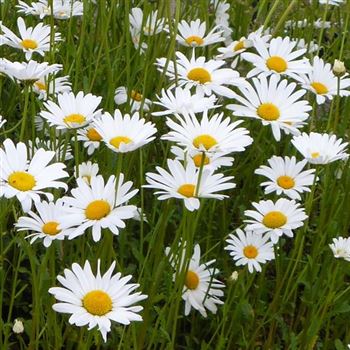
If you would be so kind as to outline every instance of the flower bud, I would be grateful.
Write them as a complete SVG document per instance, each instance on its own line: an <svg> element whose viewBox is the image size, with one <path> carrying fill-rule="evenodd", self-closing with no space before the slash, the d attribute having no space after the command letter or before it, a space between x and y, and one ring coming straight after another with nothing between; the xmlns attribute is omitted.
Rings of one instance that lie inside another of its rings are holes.
<svg viewBox="0 0 350 350"><path fill-rule="evenodd" d="M344 64L345 63L339 60L335 59L333 67L333 73L337 76L341 76L345 74L346 73L346 69Z"/></svg>
<svg viewBox="0 0 350 350"><path fill-rule="evenodd" d="M14 333L18 334L23 333L24 329L23 322L21 320L17 319L16 320L15 318L13 327L12 329Z"/></svg>

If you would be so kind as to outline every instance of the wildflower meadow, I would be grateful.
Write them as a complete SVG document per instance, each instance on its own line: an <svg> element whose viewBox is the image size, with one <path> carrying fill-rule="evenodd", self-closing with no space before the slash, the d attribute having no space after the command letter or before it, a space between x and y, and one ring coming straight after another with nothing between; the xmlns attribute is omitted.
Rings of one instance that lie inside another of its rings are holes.
<svg viewBox="0 0 350 350"><path fill-rule="evenodd" d="M82 350L95 349L277 350L350 349L350 168L348 144L350 129L350 0L0 0L0 350Z"/></svg>

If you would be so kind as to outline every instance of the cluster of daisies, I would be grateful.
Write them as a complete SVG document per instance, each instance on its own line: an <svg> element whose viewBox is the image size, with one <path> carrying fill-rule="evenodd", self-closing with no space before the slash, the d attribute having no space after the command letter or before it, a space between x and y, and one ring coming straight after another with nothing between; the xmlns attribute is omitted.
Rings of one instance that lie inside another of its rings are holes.
<svg viewBox="0 0 350 350"><path fill-rule="evenodd" d="M222 200L230 196L221 192L236 188L233 176L225 176L224 169L235 167L234 154L245 151L254 141L240 118L249 118L271 128L273 137L278 142L286 135L292 135L292 144L303 157L299 162L295 156L272 156L254 172L266 179L261 184L266 196L272 193L281 197L275 201L269 199L251 203L252 209L244 211L246 227L228 236L226 248L237 266L247 265L249 272L262 271L261 265L275 258L275 246L282 237L293 237L293 231L302 226L307 217L301 201L305 192L309 192L318 180L314 166L348 158L347 143L332 134L300 131L308 122L312 108L306 96L308 90L318 105L336 97L350 96L350 80L342 67L336 70L316 54L311 61L304 55L310 52L305 42L287 37L272 37L268 29L260 28L246 36L232 40L228 19L229 4L215 0L210 3L215 14L215 26L209 29L208 24L197 19L189 22L183 20L178 24L176 38L179 49L173 62L166 57L158 58L154 65L169 78L170 86L162 90L153 102L138 91L120 85L115 92L115 103L119 106L127 103L131 113L127 114L118 109L112 114L99 108L103 97L72 91L68 76L56 77L62 68L60 64L38 63L31 58L57 48L62 38L52 27L39 23L34 28L27 27L22 17L18 18L16 34L1 22L0 45L7 45L22 51L27 61L15 63L0 57L0 72L38 94L38 98L44 100L42 109L36 117L36 128L45 134L71 135L75 142L82 142L89 157L101 146L120 157L125 153L132 152L154 141L157 131L155 124L141 117L142 113L152 110L153 117L164 117L168 130L160 139L169 142L171 156L166 162L166 168L156 167L155 172L147 172L145 188L154 189L158 200L163 201L173 198L184 203L183 210L194 211L200 209L201 199ZM90 231L94 242L99 242L104 234L118 235L128 219L144 220L142 210L132 204L138 191L122 172L104 178L99 172L99 164L89 161L76 167L72 175L66 171L65 161L73 158L70 145L37 139L27 144L6 139L0 149L0 197L19 199L24 213L15 225L18 231L31 231L30 242L41 240L46 248L55 240L73 239ZM125 325L133 321L141 321L142 306L134 305L147 297L139 292L131 293L140 286L129 282L132 277L114 273L114 262L102 276L99 259L96 274L87 260L83 267L76 263L57 278L63 287L50 288L49 292L59 301L53 307L56 311L71 314L69 322L78 326L98 327L105 341L113 320ZM215 277L220 273L213 265L216 261L202 262L200 244L183 240L164 250L174 271L174 279L183 279L182 297L185 302L185 316L193 308L207 317L207 310L215 314L222 301L224 284ZM148 48L145 37L165 33L172 35L171 25L155 11L146 16L140 8L132 8L130 15L130 34L136 50L142 55ZM41 0L30 5L20 1L18 7L21 13L42 17L51 16L61 19L83 15L83 5L80 1ZM338 238L330 245L336 256L350 260L350 239ZM198 55L198 48L216 44L224 44L211 59ZM74 187L69 189L65 181L74 174ZM239 67L250 69L244 77L238 72ZM0 118L0 128L6 122ZM223 105L220 113L215 110Z"/></svg>

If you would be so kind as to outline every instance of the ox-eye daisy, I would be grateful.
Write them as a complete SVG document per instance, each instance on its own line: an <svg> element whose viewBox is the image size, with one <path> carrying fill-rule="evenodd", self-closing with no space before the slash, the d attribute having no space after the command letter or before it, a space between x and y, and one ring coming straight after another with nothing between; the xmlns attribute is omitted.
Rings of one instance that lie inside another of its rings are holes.
<svg viewBox="0 0 350 350"><path fill-rule="evenodd" d="M182 292L182 298L185 302L185 316L189 315L192 307L200 312L203 317L207 317L207 313L206 309L215 314L217 311L217 305L224 304L219 298L225 295L221 289L225 287L225 285L214 277L220 272L217 268L208 267L217 261L214 259L204 263L200 263L201 257L200 247L198 243L194 247L194 252L187 266L187 263L185 258L187 246L184 242L182 252L170 253L170 247L166 248L165 252L168 257L173 268L177 271L174 275L174 280L184 274L185 276L184 286ZM183 270L187 267L187 271Z"/></svg>
<svg viewBox="0 0 350 350"><path fill-rule="evenodd" d="M103 142L113 151L119 153L124 153L133 151L141 147L155 139L154 135L157 131L153 123L147 122L144 118L140 118L139 113L136 112L130 116L129 114L122 115L120 110L116 109L113 118L108 112L104 114L102 118L97 119L94 123L94 125L97 131L102 137Z"/></svg>
<svg viewBox="0 0 350 350"><path fill-rule="evenodd" d="M297 162L295 157L280 157L274 156L268 160L269 166L262 165L261 167L255 170L255 173L266 177L270 180L262 183L260 185L265 188L265 194L275 192L279 195L283 194L292 199L301 200L300 193L306 192L310 192L310 187L313 183L315 178L314 173L316 169L311 169L302 171L307 163L307 160Z"/></svg>
<svg viewBox="0 0 350 350"><path fill-rule="evenodd" d="M84 147L87 148L87 154L91 156L94 152L94 151L98 149L101 143L102 139L102 137L93 126L88 126L87 128L81 129L78 130L78 140L83 142Z"/></svg>
<svg viewBox="0 0 350 350"><path fill-rule="evenodd" d="M307 59L301 57L306 51L306 49L300 49L293 51L298 43L295 41L291 41L289 37L283 38L279 37L271 40L269 45L261 40L255 42L255 47L259 54L249 53L242 53L241 57L252 63L256 67L247 74L248 79L249 78L256 75L262 73L265 75L276 74L281 74L289 76L292 78L297 79L300 74L307 73L310 69L310 65Z"/></svg>
<svg viewBox="0 0 350 350"><path fill-rule="evenodd" d="M78 172L79 174L76 173L76 169L75 168L74 175L75 177L83 179L86 183L90 184L91 180L92 177L96 177L97 176L99 171L99 167L97 163L93 163L91 161L85 162L84 162L78 165Z"/></svg>
<svg viewBox="0 0 350 350"><path fill-rule="evenodd" d="M283 234L289 237L293 237L293 229L303 226L303 221L307 218L303 208L299 208L299 204L292 200L282 198L274 202L270 200L265 201L263 200L258 203L254 202L252 204L256 210L246 210L244 215L253 219L244 220L248 225L246 226L246 230L253 231L257 234L262 234L267 233L271 235L271 242L276 243Z"/></svg>
<svg viewBox="0 0 350 350"><path fill-rule="evenodd" d="M97 326L104 340L107 341L107 334L111 329L111 320L119 323L123 325L128 325L133 321L142 321L142 317L138 313L144 308L140 306L131 306L148 297L139 292L131 293L140 285L128 283L132 278L131 274L122 278L121 273L113 274L116 263L114 261L105 274L101 276L100 267L100 260L97 261L97 272L96 277L92 272L90 264L87 260L83 268L78 263L73 263L71 270L67 269L64 270L64 276L56 276L63 287L53 287L49 289L49 293L53 295L59 302L53 305L53 309L57 312L70 314L69 323L80 327L85 325L89 326L89 330Z"/></svg>
<svg viewBox="0 0 350 350"><path fill-rule="evenodd" d="M168 118L166 123L171 130L168 134L163 135L162 139L168 140L176 143L180 146L199 151L218 152L223 152L227 153L244 151L246 147L254 141L249 135L248 129L236 127L242 123L241 119L232 123L230 117L225 118L223 113L214 115L208 120L208 113L206 110L199 122L194 114L184 114L183 118L177 117L178 123L174 122L172 119Z"/></svg>
<svg viewBox="0 0 350 350"><path fill-rule="evenodd" d="M333 238L333 243L329 245L333 253L335 258L342 258L350 262L350 238L336 237L338 238Z"/></svg>
<svg viewBox="0 0 350 350"><path fill-rule="evenodd" d="M169 172L160 167L156 167L158 173L146 173L146 181L149 183L143 187L158 189L159 191L155 192L159 200L165 200L171 198L175 198L184 200L184 204L189 211L193 211L198 209L200 205L199 198L212 198L221 200L228 196L215 193L217 192L234 188L235 184L229 181L233 179L233 176L226 177L222 174L213 174L211 170L207 169L203 169L202 174L200 169L197 168L193 162L188 162L185 167L177 160L168 159L167 163L170 171ZM200 182L199 181L199 176L201 173Z"/></svg>
<svg viewBox="0 0 350 350"><path fill-rule="evenodd" d="M101 111L96 109L103 98L89 94L85 95L81 90L76 96L73 92L64 93L58 95L58 104L51 101L44 102L44 106L48 111L41 111L40 116L48 121L50 126L54 126L58 129L75 129L88 125Z"/></svg>
<svg viewBox="0 0 350 350"><path fill-rule="evenodd" d="M145 35L152 35L160 33L164 27L164 19L158 17L158 11L153 11L148 15L146 19L144 19L144 15L142 9L137 7L131 9L131 13L129 16L130 26L132 27L140 33L142 33Z"/></svg>
<svg viewBox="0 0 350 350"><path fill-rule="evenodd" d="M61 93L70 92L71 90L71 83L69 82L69 78L68 76L60 77L50 77L46 76L41 78L33 83L33 91L37 93L39 95L39 99L43 99L45 100L47 99L49 95L57 95Z"/></svg>
<svg viewBox="0 0 350 350"><path fill-rule="evenodd" d="M243 85L246 83L245 79L239 77L239 73L233 69L227 68L219 68L225 65L225 61L219 60L212 60L206 61L204 56L196 58L194 53L189 61L181 52L176 52L177 59L175 63L164 58L157 59L158 70L163 71L163 70L167 64L167 69L165 73L173 81L177 81L178 86L185 86L188 88L196 87L197 92L201 91L208 96L213 93L230 98L234 98L236 95L233 91L224 85Z"/></svg>
<svg viewBox="0 0 350 350"><path fill-rule="evenodd" d="M116 180L114 176L110 176L106 184L102 176L91 177L89 184L81 178L77 178L77 185L79 186L71 191L72 197L63 197L64 203L69 206L66 210L66 218L77 227L69 236L69 240L83 234L89 227L92 227L92 235L95 242L101 240L101 229L109 229L115 235L119 235L119 228L124 228L125 224L123 220L132 218L136 209L135 205L123 205L136 194L139 190L130 190L132 186L132 182L130 181L123 183L124 179L124 175L120 173L118 179L118 184L116 189Z"/></svg>
<svg viewBox="0 0 350 350"><path fill-rule="evenodd" d="M15 145L12 140L6 139L3 144L4 149L0 148L0 162L1 166L0 177L0 197L13 198L15 195L21 203L22 207L25 212L29 211L32 205L32 201L36 202L40 201L40 195L45 195L49 200L53 200L53 194L42 191L50 188L62 188L67 189L67 185L58 180L69 176L67 172L63 170L66 166L62 163L55 163L48 165L55 155L54 151L46 151L41 148L36 151L32 159L28 159L28 151L26 145L21 142Z"/></svg>
<svg viewBox="0 0 350 350"><path fill-rule="evenodd" d="M115 90L115 95L114 100L117 105L121 105L124 104L129 101L129 103L131 107L131 112L138 111L141 109L141 105L144 111L149 111L149 108L152 102L148 99L144 97L141 93L135 90L128 91L127 87L123 86L119 87Z"/></svg>
<svg viewBox="0 0 350 350"><path fill-rule="evenodd" d="M165 108L165 111L153 112L152 115L157 116L162 116L172 114L198 113L211 109L218 107L215 103L217 99L214 94L206 98L201 90L200 92L191 94L190 89L177 87L172 92L169 88L168 90L162 89L161 96L157 96L159 102L155 102L153 103L161 106Z"/></svg>
<svg viewBox="0 0 350 350"><path fill-rule="evenodd" d="M216 25L206 36L206 22L201 23L200 19L188 23L183 19L178 25L178 30L179 34L177 34L176 39L178 43L185 46L196 47L202 47L220 42L226 40L222 35L222 30Z"/></svg>
<svg viewBox="0 0 350 350"><path fill-rule="evenodd" d="M288 84L287 80L280 80L280 76L274 75L268 78L261 74L258 78L253 78L253 86L248 83L243 87L239 87L244 97L237 95L236 100L241 104L231 104L227 105L228 109L232 110L234 115L252 118L261 120L264 126L270 125L275 139L279 141L281 137L281 130L289 129L292 133L297 134L299 133L297 129L293 127L293 123L305 121L309 117L309 112L312 108L309 104L307 100L301 100L301 97L307 92L304 90L295 91L297 84L293 83Z"/></svg>
<svg viewBox="0 0 350 350"><path fill-rule="evenodd" d="M244 265L248 265L248 269L250 273L253 273L255 269L258 273L262 271L260 264L265 264L266 262L274 259L274 251L273 244L270 240L269 235L256 235L254 232L248 231L245 232L240 229L236 229L236 235L230 234L228 239L225 241L229 244L224 248L229 251L234 261L237 266Z"/></svg>
<svg viewBox="0 0 350 350"><path fill-rule="evenodd" d="M292 139L292 143L296 149L300 152L309 163L314 164L327 164L340 159L346 159L350 155L346 151L347 145L348 147L348 142L342 143L343 139L337 139L335 135L323 134L312 132L309 134L303 133L302 135L296 136Z"/></svg>
<svg viewBox="0 0 350 350"><path fill-rule="evenodd" d="M0 22L0 28L4 34L0 36L0 40L4 44L24 51L26 59L30 60L34 52L38 53L42 56L50 50L50 44L51 36L50 38L51 27L42 23L37 24L34 28L28 27L27 29L24 21L20 16L17 20L17 24L20 35L19 37L13 33L10 29L5 26ZM56 32L53 36L54 43L61 40L60 34Z"/></svg>
<svg viewBox="0 0 350 350"><path fill-rule="evenodd" d="M34 243L38 239L43 239L43 245L48 248L54 240L62 240L74 230L71 224L66 220L62 220L62 215L64 214L63 203L60 199L57 203L44 201L35 203L36 213L33 210L28 213L29 216L23 216L19 218L17 224L15 225L18 231L31 231L35 232L25 238L31 238L30 243Z"/></svg>
<svg viewBox="0 0 350 350"><path fill-rule="evenodd" d="M318 104L323 104L326 100L326 98L331 99L338 94L338 80L339 78L339 96L350 96L350 78L348 78L348 74L342 76L338 78L334 74L330 63L325 63L322 59L317 56L315 56L313 60L312 68L310 72L301 76L299 80L304 88L309 90L316 94L316 100Z"/></svg>

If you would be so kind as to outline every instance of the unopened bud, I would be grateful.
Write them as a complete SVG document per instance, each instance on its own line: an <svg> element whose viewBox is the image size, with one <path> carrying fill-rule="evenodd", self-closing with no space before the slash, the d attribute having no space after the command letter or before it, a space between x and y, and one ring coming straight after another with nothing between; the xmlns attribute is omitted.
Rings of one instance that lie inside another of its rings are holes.
<svg viewBox="0 0 350 350"><path fill-rule="evenodd" d="M339 60L335 59L333 67L333 73L337 76L341 76L345 74L346 72L346 68L343 62Z"/></svg>
<svg viewBox="0 0 350 350"><path fill-rule="evenodd" d="M24 329L23 322L21 320L17 319L16 320L15 318L13 327L12 329L14 333L18 334L23 333Z"/></svg>
<svg viewBox="0 0 350 350"><path fill-rule="evenodd" d="M238 278L238 272L236 271L234 271L229 278L229 279L231 282L235 282Z"/></svg>

